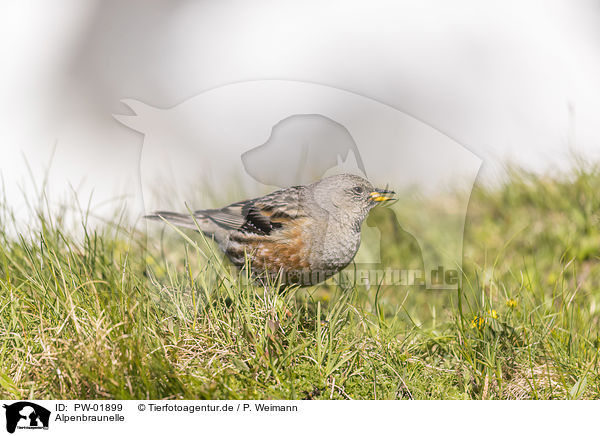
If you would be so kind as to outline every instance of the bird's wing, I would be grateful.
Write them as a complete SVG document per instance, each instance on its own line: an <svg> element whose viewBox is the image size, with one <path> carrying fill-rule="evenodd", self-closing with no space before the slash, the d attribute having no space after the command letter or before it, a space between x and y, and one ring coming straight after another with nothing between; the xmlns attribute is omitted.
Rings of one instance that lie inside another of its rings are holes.
<svg viewBox="0 0 600 436"><path fill-rule="evenodd" d="M298 218L300 214L299 202L301 187L293 187L273 192L265 196L232 204L221 209L195 211L195 215L208 218L219 226L228 230L236 230L246 233L258 235L267 235L284 225L288 221Z"/></svg>

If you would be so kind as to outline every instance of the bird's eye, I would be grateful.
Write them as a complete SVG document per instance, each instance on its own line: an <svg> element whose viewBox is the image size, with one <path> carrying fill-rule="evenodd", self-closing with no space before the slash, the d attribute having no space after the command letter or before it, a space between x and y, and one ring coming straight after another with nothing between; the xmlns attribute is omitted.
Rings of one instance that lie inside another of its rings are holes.
<svg viewBox="0 0 600 436"><path fill-rule="evenodd" d="M357 194L362 194L364 192L364 188L360 186L358 186L353 188L353 192Z"/></svg>

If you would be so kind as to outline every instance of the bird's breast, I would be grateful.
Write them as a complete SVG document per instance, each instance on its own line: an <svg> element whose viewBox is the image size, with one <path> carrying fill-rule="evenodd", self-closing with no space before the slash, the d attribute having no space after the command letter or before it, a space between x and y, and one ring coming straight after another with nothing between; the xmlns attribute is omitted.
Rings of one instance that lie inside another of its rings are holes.
<svg viewBox="0 0 600 436"><path fill-rule="evenodd" d="M351 262L355 255L360 245L360 232L357 232L350 228L338 228L335 226L328 226L327 230L323 233L322 237L314 239L311 248L311 264L316 268L337 270L341 270Z"/></svg>

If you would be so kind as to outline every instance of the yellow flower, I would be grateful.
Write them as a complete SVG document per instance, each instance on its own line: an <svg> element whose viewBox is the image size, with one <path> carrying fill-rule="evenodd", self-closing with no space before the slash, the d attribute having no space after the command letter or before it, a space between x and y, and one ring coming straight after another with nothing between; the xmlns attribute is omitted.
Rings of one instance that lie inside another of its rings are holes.
<svg viewBox="0 0 600 436"><path fill-rule="evenodd" d="M506 302L507 307L513 309L517 307L517 300L512 298L509 298Z"/></svg>
<svg viewBox="0 0 600 436"><path fill-rule="evenodd" d="M475 316L471 322L471 328L477 328L478 330L482 330L485 324L485 320L484 318L479 316Z"/></svg>
<svg viewBox="0 0 600 436"><path fill-rule="evenodd" d="M488 310L488 314L494 319L497 319L498 317L498 315L496 311L492 309L493 310Z"/></svg>

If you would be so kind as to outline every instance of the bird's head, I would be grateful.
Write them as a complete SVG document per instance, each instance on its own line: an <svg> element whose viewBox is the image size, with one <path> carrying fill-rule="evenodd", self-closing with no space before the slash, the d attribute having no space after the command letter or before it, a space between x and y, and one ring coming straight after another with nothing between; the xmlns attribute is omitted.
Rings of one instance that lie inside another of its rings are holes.
<svg viewBox="0 0 600 436"><path fill-rule="evenodd" d="M390 190L376 188L367 180L359 176L348 174L341 174L325 178L314 184L314 198L321 207L331 214L334 219L341 220L351 219L362 223L371 209L379 203L386 202L394 199L394 192Z"/></svg>

